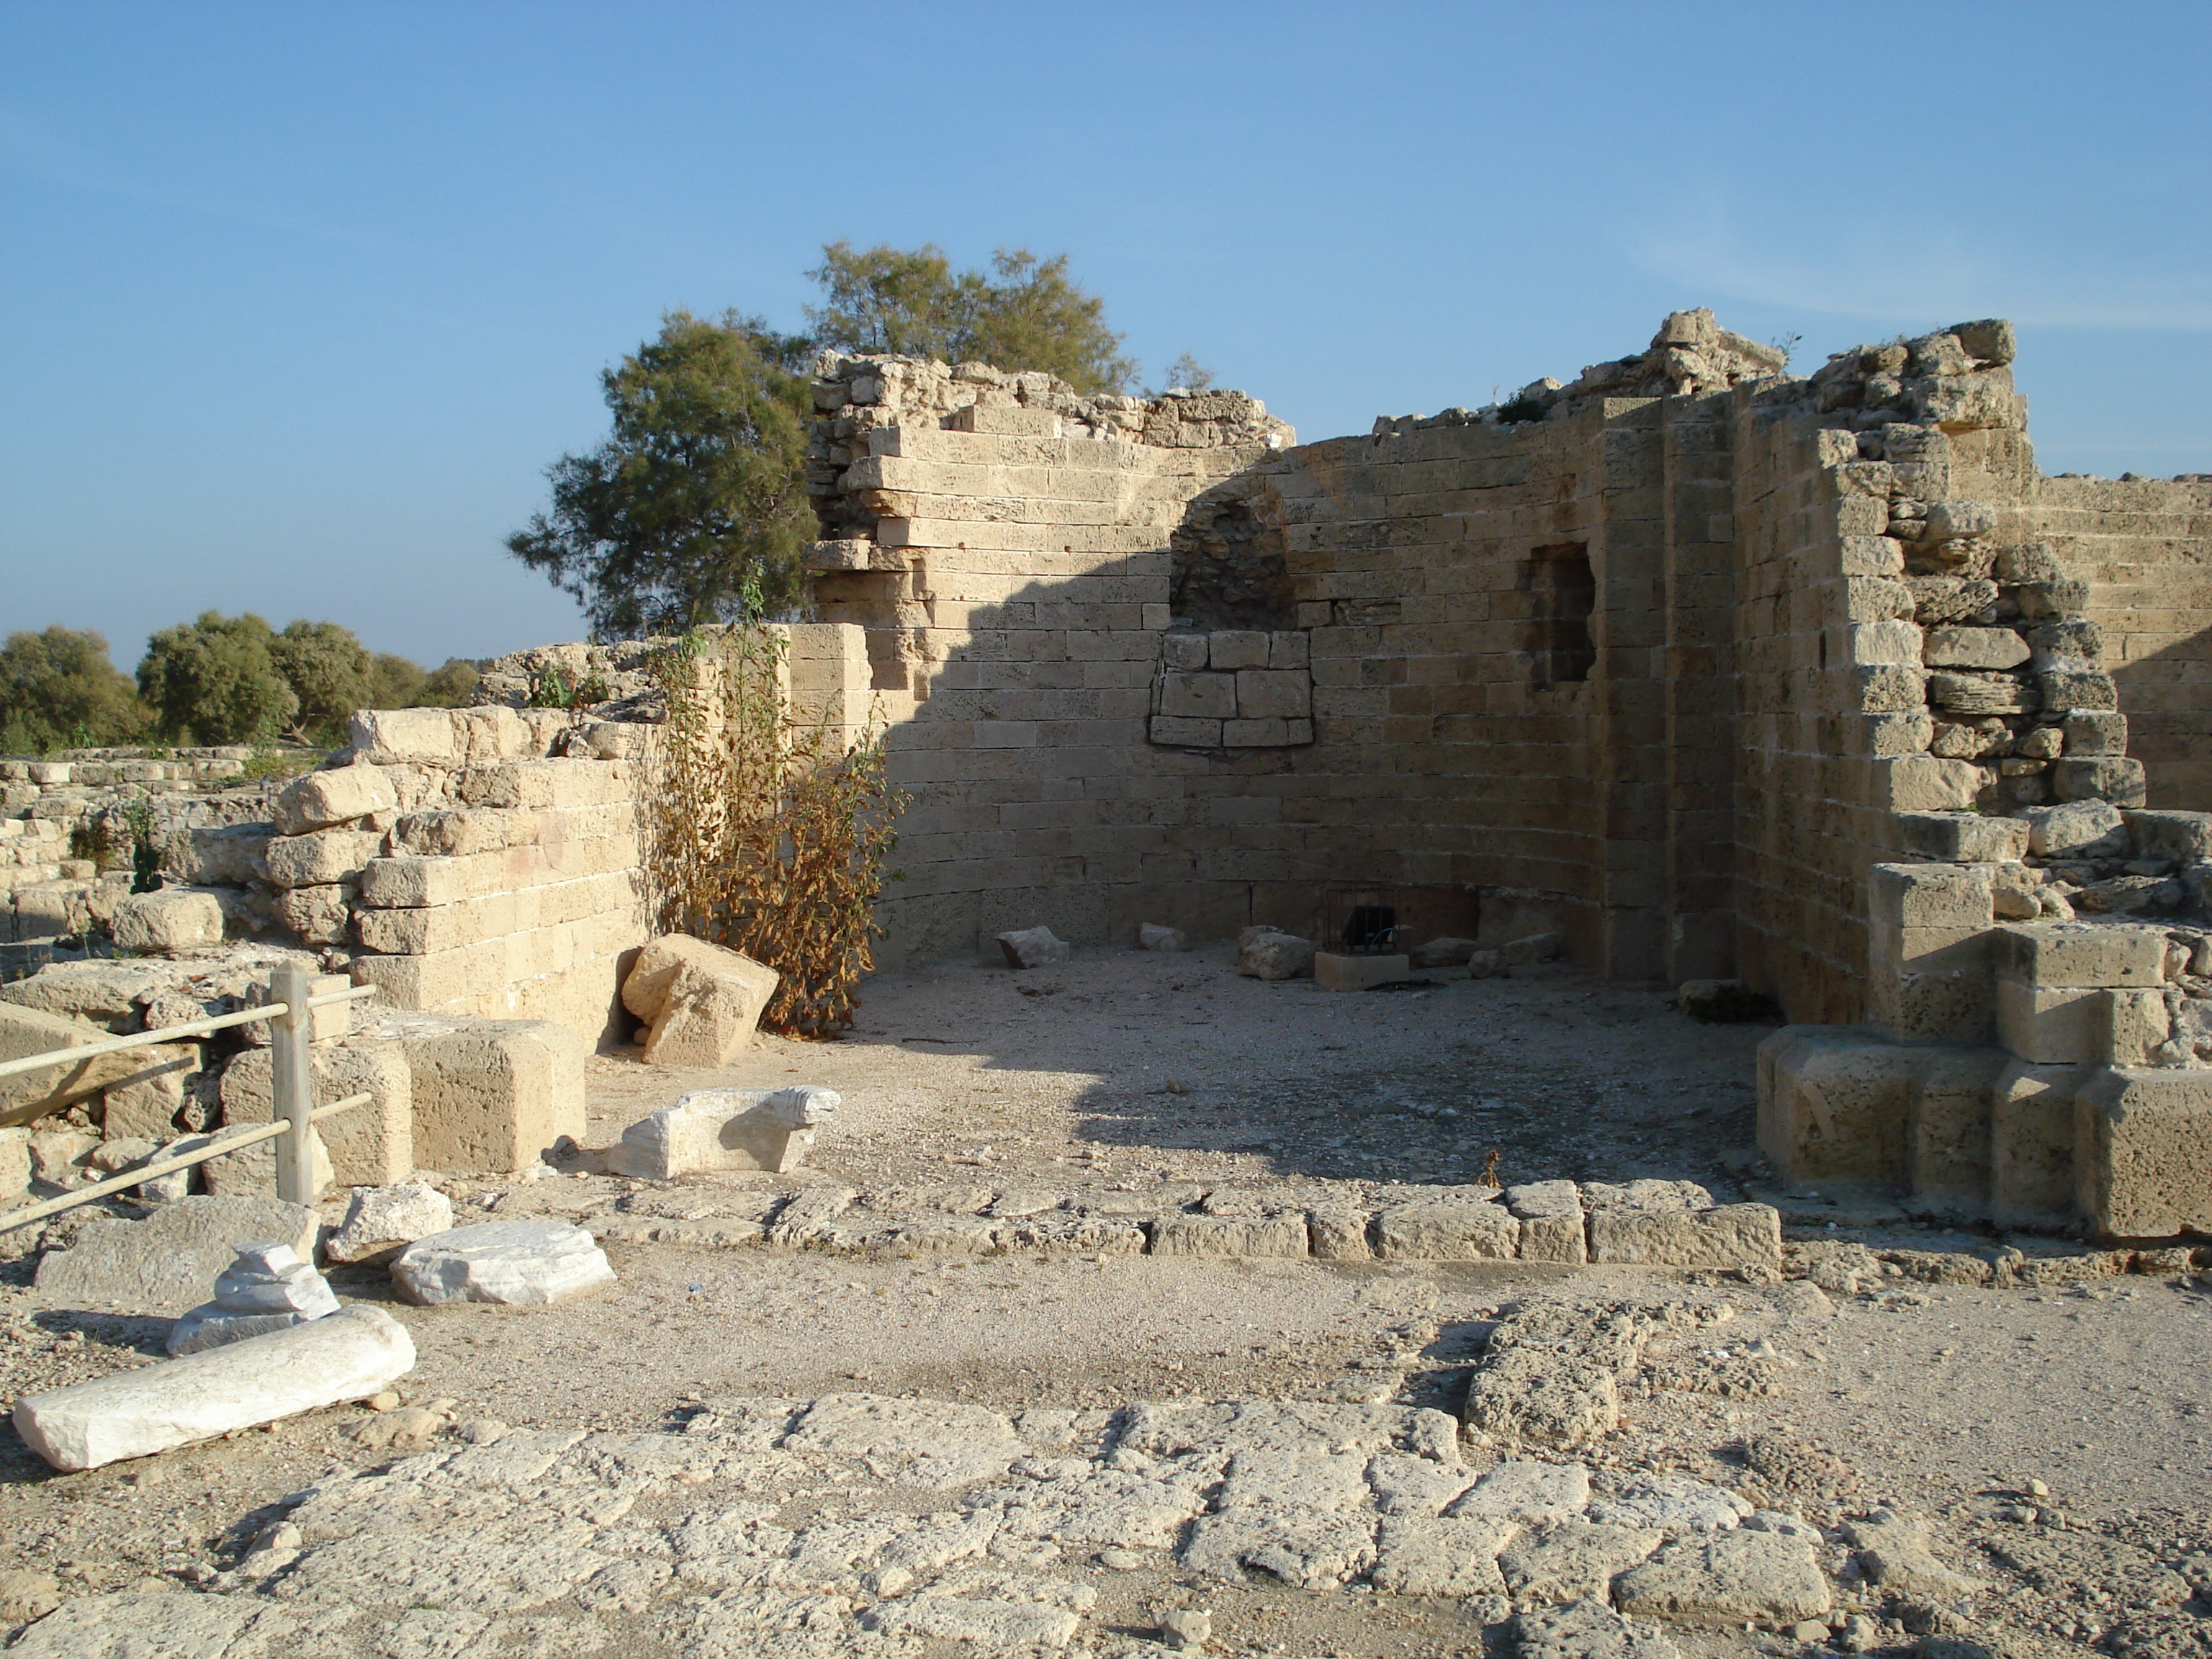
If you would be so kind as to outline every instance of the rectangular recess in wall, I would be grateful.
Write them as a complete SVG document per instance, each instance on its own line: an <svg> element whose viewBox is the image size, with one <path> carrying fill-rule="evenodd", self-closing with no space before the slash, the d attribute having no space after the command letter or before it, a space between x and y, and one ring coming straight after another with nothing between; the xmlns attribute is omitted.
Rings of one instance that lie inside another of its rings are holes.
<svg viewBox="0 0 2212 1659"><path fill-rule="evenodd" d="M1595 607L1595 584L1585 544L1575 543L1536 547L1530 554L1528 586L1533 602L1532 682L1537 688L1588 681L1596 658L1589 622Z"/></svg>

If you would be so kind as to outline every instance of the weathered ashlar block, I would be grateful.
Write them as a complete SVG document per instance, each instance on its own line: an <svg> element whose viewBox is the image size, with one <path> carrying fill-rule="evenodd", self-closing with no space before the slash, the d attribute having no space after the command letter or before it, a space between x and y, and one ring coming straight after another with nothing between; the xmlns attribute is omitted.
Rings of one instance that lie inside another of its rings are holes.
<svg viewBox="0 0 2212 1659"><path fill-rule="evenodd" d="M1906 1042L1978 1042L1987 1039L1991 1019L1988 936L1993 916L1991 871L1986 866L1921 864L1875 865L1868 878L1869 1008L1875 1024L1893 1041Z"/></svg>
<svg viewBox="0 0 2212 1659"><path fill-rule="evenodd" d="M391 1013L379 1018L363 1036L396 1043L406 1058L410 1072L414 1160L421 1167L441 1170L521 1171L539 1161L565 1139L580 1141L586 1133L584 1075L588 1044L574 1030L549 1022L447 1019L423 1014Z"/></svg>
<svg viewBox="0 0 2212 1659"><path fill-rule="evenodd" d="M711 1069L720 1066L751 1040L760 1016L775 993L781 978L776 971L737 951L680 933L651 940L643 949L621 988L624 1006L648 1025L641 1043L648 1064Z"/></svg>
<svg viewBox="0 0 2212 1659"><path fill-rule="evenodd" d="M2112 1047L2116 1028L2124 1042L2142 1024L2142 1010L2132 1025L2123 1009L2117 1029L2108 990L2130 988L2155 992L2163 983L2166 944L2163 929L2128 924L2039 923L2010 925L1996 930L1994 939L1997 1038L2002 1046L2021 1060L2038 1065L2112 1064L2118 1058Z"/></svg>
<svg viewBox="0 0 2212 1659"><path fill-rule="evenodd" d="M2153 1070L2108 1069L2097 1073L2081 1089L2075 1101L2075 1200L2081 1212L2100 1233L2118 1238L2156 1238L2212 1232L2212 1072L2166 1068Z"/></svg>
<svg viewBox="0 0 2212 1659"><path fill-rule="evenodd" d="M416 1167L412 1073L405 1050L398 1044L371 1038L355 1038L342 1045L313 1045L310 1052L315 1105L325 1105L364 1091L371 1097L367 1103L321 1121L316 1127L330 1158L334 1183L348 1187L381 1187L407 1178ZM270 1050L251 1048L237 1055L224 1070L221 1088L224 1121L231 1125L270 1121L273 1109Z"/></svg>
<svg viewBox="0 0 2212 1659"><path fill-rule="evenodd" d="M2088 1067L2033 1065L2015 1059L2005 1066L1990 1085L1990 1214L1999 1222L2036 1221L2066 1214L2075 1202L2075 1096L2094 1073Z"/></svg>

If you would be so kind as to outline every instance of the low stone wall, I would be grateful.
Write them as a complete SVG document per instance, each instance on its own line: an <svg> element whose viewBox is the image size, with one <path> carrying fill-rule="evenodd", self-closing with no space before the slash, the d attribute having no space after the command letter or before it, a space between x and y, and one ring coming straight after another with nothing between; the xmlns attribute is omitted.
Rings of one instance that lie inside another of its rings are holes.
<svg viewBox="0 0 2212 1659"><path fill-rule="evenodd" d="M1705 1189L1687 1182L1638 1181L1620 1185L1556 1181L1507 1188L1322 1183L1278 1188L1192 1188L1129 1196L967 1188L863 1192L849 1188L811 1188L792 1193L720 1194L713 1221L620 1213L585 1218L598 1237L627 1241L938 1255L1031 1250L1218 1258L1309 1258L1322 1261L1516 1261L1780 1271L1783 1259L1778 1214L1763 1204L1716 1205Z"/></svg>
<svg viewBox="0 0 2212 1659"><path fill-rule="evenodd" d="M117 902L131 888L132 811L143 811L173 879L193 880L192 832L264 818L276 786L245 781L240 774L254 751L243 746L173 750L102 749L69 750L47 760L0 759L0 944L31 944L82 935L112 924Z"/></svg>

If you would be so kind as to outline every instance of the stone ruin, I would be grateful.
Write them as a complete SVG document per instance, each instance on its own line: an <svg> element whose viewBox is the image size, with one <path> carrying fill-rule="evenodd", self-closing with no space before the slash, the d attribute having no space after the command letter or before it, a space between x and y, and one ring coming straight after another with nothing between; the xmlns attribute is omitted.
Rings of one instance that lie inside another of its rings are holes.
<svg viewBox="0 0 2212 1659"><path fill-rule="evenodd" d="M1648 349L1478 409L1377 420L1372 433L1306 445L1242 392L1081 398L1048 376L874 356L820 360L809 477L823 530L810 556L818 621L787 626L793 701L848 732L887 720L894 781L910 793L883 956L891 963L978 952L1000 932L1042 926L1074 945L1133 944L1147 923L1207 939L1259 927L1322 941L1347 890L1384 891L1410 937L1492 953L1555 937L1583 967L1613 980L1737 981L1793 1020L1762 1058L1762 1144L1791 1181L1910 1193L1932 1208L2157 1237L2212 1223L2212 1158L2192 1126L2212 1105L2212 712L2198 689L2212 629L2212 479L2045 477L2034 465L2008 324L1989 319L1844 353L1800 380L1777 353L1692 310L1668 317ZM425 1019L526 1024L574 1056L631 1028L618 994L626 960L644 941L635 795L659 714L642 642L548 647L495 664L471 709L364 712L347 750L293 797L136 780L125 762L7 763L12 916L18 935L107 925L147 948L199 949L210 932L301 950ZM188 896L137 896L66 857L71 829L155 789L167 872ZM605 698L578 710L529 707L554 672Z"/></svg>

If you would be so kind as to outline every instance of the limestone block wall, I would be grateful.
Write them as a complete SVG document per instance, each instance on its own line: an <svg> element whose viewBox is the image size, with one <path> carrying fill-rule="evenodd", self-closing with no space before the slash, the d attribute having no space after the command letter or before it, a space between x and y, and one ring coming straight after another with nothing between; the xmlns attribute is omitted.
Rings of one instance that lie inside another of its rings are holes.
<svg viewBox="0 0 2212 1659"><path fill-rule="evenodd" d="M1272 453L1289 434L1256 404L1235 393L1154 399L1075 398L1048 377L892 359L835 359L817 386L817 474L826 534L814 557L817 605L824 621L866 630L869 690L891 726L892 776L915 799L902 824L898 862L906 877L884 900L885 960L966 953L1001 929L1042 921L1074 942L1102 943L1170 908L1218 932L1249 921L1250 896L1200 868L1188 830L1178 776L1188 760L1147 741L1162 633L1170 624L1170 537L1192 498ZM1229 808L1221 827L1249 820L1242 804Z"/></svg>
<svg viewBox="0 0 2212 1659"><path fill-rule="evenodd" d="M2189 811L2212 811L2212 478L2124 481L2060 477L2039 480L2032 521L2068 574L2088 584L2085 614L2102 632L2106 667L2118 683L2119 705L2129 718L2129 753L2145 764L2154 797L2162 805Z"/></svg>
<svg viewBox="0 0 2212 1659"><path fill-rule="evenodd" d="M1652 596L1632 564L1633 519L1620 510L1639 485L1656 508L1658 468L1647 405L1622 398L1558 421L1379 422L1376 434L1287 450L1232 487L1261 522L1279 522L1294 616L1309 639L1316 741L1252 776L1236 756L1193 752L1182 777L1187 798L1203 803L1261 798L1275 842L1264 863L1248 857L1257 919L1311 933L1332 884L1376 883L1414 891L1418 910L1455 893L1511 895L1501 913L1542 916L1571 933L1578 957L1602 963L1636 947L1608 923L1638 871L1607 867L1605 846L1636 802L1624 798L1604 763L1607 732L1620 706L1608 700L1611 672L1647 665L1650 647L1634 638ZM1226 874L1238 870L1231 851L1212 859Z"/></svg>
<svg viewBox="0 0 2212 1659"><path fill-rule="evenodd" d="M252 750L238 745L149 751L134 748L68 750L46 759L0 759L0 945L40 943L107 925L131 884L131 831L125 814L142 806L150 815L154 836L177 879L194 880L190 853L194 834L265 817L270 787L239 778Z"/></svg>
<svg viewBox="0 0 2212 1659"><path fill-rule="evenodd" d="M1906 826L1925 847L1975 856L1876 865L1869 874L1875 1021L1871 1026L1790 1026L1760 1047L1760 1146L1792 1182L1906 1194L1927 1209L2012 1224L2088 1226L2111 1237L2163 1238L2212 1227L2212 814L2122 811L2087 802L1962 824L1941 814L1911 815ZM2164 883L2106 889L2141 900L2134 911L2044 910L2037 900L2097 867L2111 869L2106 883ZM2152 866L2164 876L2129 875Z"/></svg>
<svg viewBox="0 0 2212 1659"><path fill-rule="evenodd" d="M917 799L902 830L903 887L885 904L891 957L968 951L1000 928L1042 921L1078 943L1133 937L1139 921L1170 920L1203 936L1261 921L1311 933L1334 886L1382 883L1413 895L1436 932L1468 931L1485 896L1494 927L1567 927L1583 959L1620 975L1718 972L1731 957L1732 594L1729 386L1774 368L1773 356L1692 316L1680 339L1585 375L1626 394L1680 386L1693 396L1564 398L1555 385L1526 392L1526 418L1407 417L1364 436L1296 449L1244 398L1071 400L1029 378L883 359L836 360L817 388L825 540L814 556L823 614L866 626L877 689L913 701L893 732L895 775Z"/></svg>
<svg viewBox="0 0 2212 1659"><path fill-rule="evenodd" d="M1841 353L1807 383L1786 382L1741 398L1738 515L1744 733L1737 842L1742 976L1779 999L1793 1019L1847 1023L1866 1016L1869 988L1886 994L1896 983L1870 972L1864 886L1873 865L1906 845L1902 815L1927 811L2007 813L2070 799L2144 805L2143 768L2126 754L2128 729L2084 585L2042 539L2041 487L2008 367L2014 346L2008 325L1981 321L1906 343Z"/></svg>
<svg viewBox="0 0 2212 1659"><path fill-rule="evenodd" d="M622 1035L618 989L624 957L647 937L641 898L633 760L551 757L574 725L562 711L529 711L557 718L531 720L501 706L464 710L367 711L356 716L351 739L356 765L389 780L394 804L360 822L271 840L267 857L273 873L289 866L338 878L329 924L337 945L356 946L349 968L356 982L377 984L395 1007L453 1017L554 1021L596 1042ZM284 896L293 913L315 914L294 887Z"/></svg>
<svg viewBox="0 0 2212 1659"><path fill-rule="evenodd" d="M628 1035L618 989L632 957L652 934L640 840L641 797L649 788L660 708L646 663L658 641L521 653L489 682L488 702L466 710L365 711L354 720L352 755L392 780L398 801L391 812L306 837L313 849L273 840L265 858L272 874L291 866L338 878L330 943L356 948L349 969L356 981L379 984L394 1006L447 1018L553 1021L594 1044ZM823 726L847 745L885 714L874 686L863 630L850 623L776 625L782 691L795 719ZM550 671L606 677L607 702L575 712L509 708L514 689ZM710 632L700 670L711 677L726 660ZM280 902L305 915L295 888Z"/></svg>

